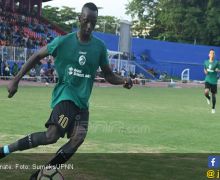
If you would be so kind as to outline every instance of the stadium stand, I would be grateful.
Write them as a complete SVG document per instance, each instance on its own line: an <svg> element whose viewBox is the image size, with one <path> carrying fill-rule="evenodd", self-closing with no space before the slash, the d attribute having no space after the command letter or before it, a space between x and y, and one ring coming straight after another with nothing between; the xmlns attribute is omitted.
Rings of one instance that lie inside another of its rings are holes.
<svg viewBox="0 0 220 180"><path fill-rule="evenodd" d="M50 24L45 24L40 21L40 19L35 18L37 17L25 16L24 14L20 14L16 12L4 11L0 8L0 29L1 33L0 38L0 45L3 46L7 46L24 47L33 49L37 49L42 46L46 45L49 42L55 37L59 35L61 34L52 29Z"/></svg>
<svg viewBox="0 0 220 180"><path fill-rule="evenodd" d="M130 62L137 66L136 67L135 72L138 74L144 74L145 78L153 79L157 79L157 81L160 77L165 76L181 79L181 74L184 69L190 69L190 80L203 80L204 78L203 67L203 63L206 58L208 58L208 53L210 49L215 49L217 61L220 59L220 47L200 45L187 44L181 43L168 42L156 40L152 40L139 38L132 38L132 49L133 57ZM94 32L94 35L98 37L104 41L108 49L115 51L118 49L119 36L103 33L98 32Z"/></svg>
<svg viewBox="0 0 220 180"><path fill-rule="evenodd" d="M110 60L110 64L114 72L125 75L130 75L136 77L157 80L162 80L167 77L177 78L181 79L182 70L190 69L189 80L204 80L203 67L203 62L208 56L209 49L215 49L217 60L219 60L220 47L196 45L169 42L136 38L132 38L131 42L132 46L131 54L127 56L123 54L120 55L116 54ZM42 3L49 0L41 0L37 1L33 0L0 0L0 62L0 75L8 74L4 70L9 68L9 75L13 74L14 69L20 69L23 64L33 52L40 47L45 45L58 35L64 34L66 33L59 28L51 24L41 16L41 11ZM96 32L93 34L104 41L110 51L118 51L119 37L118 35ZM47 60L42 60L40 67L47 71ZM15 61L18 67L14 68ZM54 74L50 72L49 74Z"/></svg>
<svg viewBox="0 0 220 180"><path fill-rule="evenodd" d="M41 47L45 45L51 41L55 37L66 33L58 27L52 24L47 20L41 17L41 13L42 3L49 0L41 0L37 1L33 0L20 0L16 1L12 0L0 0L0 54L0 76L11 78L7 76L15 75L31 54ZM40 69L44 69L45 74L53 75L53 63L51 60L45 60L45 59L41 61ZM46 67L49 63L49 61L52 65L50 67ZM35 73L40 76L40 70ZM48 81L52 78L50 78L45 81Z"/></svg>

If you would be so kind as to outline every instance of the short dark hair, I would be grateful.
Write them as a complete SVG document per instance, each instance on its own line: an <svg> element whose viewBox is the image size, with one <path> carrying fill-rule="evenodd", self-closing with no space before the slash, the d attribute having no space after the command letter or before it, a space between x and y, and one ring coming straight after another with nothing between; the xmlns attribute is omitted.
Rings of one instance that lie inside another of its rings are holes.
<svg viewBox="0 0 220 180"><path fill-rule="evenodd" d="M94 3L90 2L85 4L84 4L82 8L83 11L84 8L88 8L93 11L97 11L98 14L98 9L96 5Z"/></svg>

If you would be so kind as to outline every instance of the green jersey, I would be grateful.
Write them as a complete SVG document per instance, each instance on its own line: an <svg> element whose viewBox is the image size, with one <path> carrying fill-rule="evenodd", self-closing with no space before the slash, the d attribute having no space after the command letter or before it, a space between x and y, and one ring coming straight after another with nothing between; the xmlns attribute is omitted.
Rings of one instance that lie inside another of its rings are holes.
<svg viewBox="0 0 220 180"><path fill-rule="evenodd" d="M217 79L218 81L216 69L219 69L219 65L218 61L215 61L215 60L212 62L211 62L208 60L207 59L204 63L204 69L206 69L207 73L206 77L205 78L205 82L207 82L211 84L217 84Z"/></svg>
<svg viewBox="0 0 220 180"><path fill-rule="evenodd" d="M77 37L77 33L71 33L64 36L57 37L50 43L47 46L48 51L55 59L54 65L58 76L58 82L55 87L53 91L52 96L51 106L52 108L61 101L66 100L70 100L74 102L79 108L88 108L88 103L97 69L105 65L108 65L107 51L104 43L100 40L92 36L88 43L81 43Z"/></svg>

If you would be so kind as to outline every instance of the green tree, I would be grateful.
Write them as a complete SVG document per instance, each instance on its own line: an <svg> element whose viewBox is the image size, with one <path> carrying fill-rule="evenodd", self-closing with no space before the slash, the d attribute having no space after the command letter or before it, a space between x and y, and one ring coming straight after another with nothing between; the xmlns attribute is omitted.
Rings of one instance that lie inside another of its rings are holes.
<svg viewBox="0 0 220 180"><path fill-rule="evenodd" d="M137 20L141 26L140 30L145 28L150 25L150 29L148 38L172 41L179 42L183 42L204 44L211 45L220 45L220 14L219 7L220 9L220 4L219 0L132 0L127 6L127 13L130 14L133 18L137 18Z"/></svg>
<svg viewBox="0 0 220 180"><path fill-rule="evenodd" d="M43 17L50 21L52 23L59 26L60 27L65 31L67 32L71 32L72 31L72 27L77 27L77 21L78 13L74 11L76 10L74 8L70 8L66 6L63 6L62 8L47 6L45 6L42 11L42 13Z"/></svg>
<svg viewBox="0 0 220 180"><path fill-rule="evenodd" d="M115 34L117 33L118 29L119 20L116 17L112 16L99 16L98 19L97 24L95 30L96 31L108 33Z"/></svg>
<svg viewBox="0 0 220 180"><path fill-rule="evenodd" d="M60 9L59 13L60 19L59 26L64 29L67 29L69 33L71 31L72 31L73 26L75 28L79 25L77 24L78 22L78 17L79 13L75 12L75 8L71 8L66 6L64 6Z"/></svg>
<svg viewBox="0 0 220 180"><path fill-rule="evenodd" d="M207 8L206 13L206 35L204 39L204 41L208 42L208 44L216 45L220 45L220 30L219 32L220 26L220 10L219 12L220 5L220 1L216 0L208 0Z"/></svg>
<svg viewBox="0 0 220 180"><path fill-rule="evenodd" d="M155 16L157 11L156 11L158 3L158 0L133 0L128 3L126 7L126 14L127 14L131 15L132 19L134 19L132 23L133 23L132 27L133 33L134 36L145 37L147 37L148 31L148 29L155 25Z"/></svg>
<svg viewBox="0 0 220 180"><path fill-rule="evenodd" d="M197 0L177 0L179 1L173 0L168 1L166 0L161 0L158 4L158 10L155 17L155 24L156 24L152 29L150 33L154 38L159 39L165 39L170 41L185 42L193 43L198 42L196 41L201 42L201 35L200 30L203 29L204 31L204 10L206 6L206 4L200 2L199 4ZM160 28L159 32L156 28ZM157 33L153 32L156 31Z"/></svg>
<svg viewBox="0 0 220 180"><path fill-rule="evenodd" d="M43 9L42 13L44 18L45 18L54 24L58 25L60 27L65 31L67 32L71 32L72 30L72 28L76 28L79 27L78 18L78 17L80 13L75 11L75 8L70 8L66 6L63 6L62 8L47 6L46 5ZM115 17L111 16L99 16L98 19L97 24L95 28L96 31L104 32L109 33L115 34L117 30L119 20Z"/></svg>

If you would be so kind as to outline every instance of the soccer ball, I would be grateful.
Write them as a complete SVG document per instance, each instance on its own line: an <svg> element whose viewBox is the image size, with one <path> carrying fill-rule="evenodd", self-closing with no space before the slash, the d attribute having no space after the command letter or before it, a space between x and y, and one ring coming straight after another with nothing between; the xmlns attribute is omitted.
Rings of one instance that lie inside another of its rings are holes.
<svg viewBox="0 0 220 180"><path fill-rule="evenodd" d="M58 169L54 168L52 169L42 169L39 173L37 179L38 180L64 180L64 178L60 171Z"/></svg>

